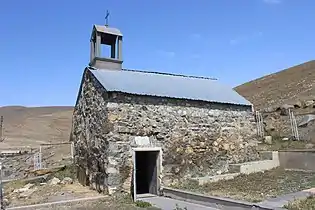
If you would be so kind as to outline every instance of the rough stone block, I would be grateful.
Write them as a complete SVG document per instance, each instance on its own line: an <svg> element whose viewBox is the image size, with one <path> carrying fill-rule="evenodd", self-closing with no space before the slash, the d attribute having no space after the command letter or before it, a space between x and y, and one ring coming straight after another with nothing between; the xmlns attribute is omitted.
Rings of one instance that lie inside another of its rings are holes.
<svg viewBox="0 0 315 210"><path fill-rule="evenodd" d="M121 183L121 178L120 174L108 174L107 182L108 186L118 186L123 183Z"/></svg>

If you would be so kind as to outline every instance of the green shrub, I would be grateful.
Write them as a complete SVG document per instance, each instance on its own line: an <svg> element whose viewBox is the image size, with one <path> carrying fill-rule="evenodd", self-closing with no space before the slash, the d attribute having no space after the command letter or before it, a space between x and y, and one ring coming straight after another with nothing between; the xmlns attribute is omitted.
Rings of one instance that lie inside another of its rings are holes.
<svg viewBox="0 0 315 210"><path fill-rule="evenodd" d="M151 203L150 203L143 201L136 201L135 204L137 207L143 208L147 208L152 206Z"/></svg>

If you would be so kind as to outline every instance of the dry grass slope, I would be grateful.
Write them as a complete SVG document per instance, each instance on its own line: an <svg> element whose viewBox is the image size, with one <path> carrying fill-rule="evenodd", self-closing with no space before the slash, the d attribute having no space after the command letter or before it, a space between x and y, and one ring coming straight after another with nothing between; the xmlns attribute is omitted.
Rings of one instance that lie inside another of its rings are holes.
<svg viewBox="0 0 315 210"><path fill-rule="evenodd" d="M254 104L257 109L264 108L268 106L279 105L290 102L290 101L294 100L315 99L315 87L314 83L315 79L315 60L314 60L290 68L276 73L265 76L249 82L243 84L235 88L236 91Z"/></svg>
<svg viewBox="0 0 315 210"><path fill-rule="evenodd" d="M71 124L72 118L73 107L62 106L42 107L31 107L31 108L19 106L8 106L4 107L0 107L0 115L4 115L4 133L5 141L0 143L0 148L12 148L30 146L38 146L39 143L44 143L55 142L68 141L71 128Z"/></svg>

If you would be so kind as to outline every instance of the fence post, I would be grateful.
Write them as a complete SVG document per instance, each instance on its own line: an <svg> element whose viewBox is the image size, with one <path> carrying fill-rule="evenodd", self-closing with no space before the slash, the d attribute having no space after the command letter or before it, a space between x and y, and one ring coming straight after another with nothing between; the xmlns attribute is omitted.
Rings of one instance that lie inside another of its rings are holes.
<svg viewBox="0 0 315 210"><path fill-rule="evenodd" d="M257 130L258 136L263 138L264 136L264 132L263 119L262 114L258 111L256 111Z"/></svg>
<svg viewBox="0 0 315 210"><path fill-rule="evenodd" d="M288 111L289 111L289 118L292 132L292 136L296 139L294 140L298 140L299 141L300 140L299 137L298 129L295 116L293 112L293 110L292 112L290 108Z"/></svg>
<svg viewBox="0 0 315 210"><path fill-rule="evenodd" d="M71 142L71 156L73 160L74 158L74 142Z"/></svg>

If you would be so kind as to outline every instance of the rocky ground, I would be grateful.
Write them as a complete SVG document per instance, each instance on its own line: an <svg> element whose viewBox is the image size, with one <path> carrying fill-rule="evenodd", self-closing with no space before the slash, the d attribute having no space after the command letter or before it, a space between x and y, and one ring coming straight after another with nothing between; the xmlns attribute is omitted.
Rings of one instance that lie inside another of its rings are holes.
<svg viewBox="0 0 315 210"><path fill-rule="evenodd" d="M291 109L294 113L297 119L298 129L301 139L315 144L315 88L314 84L315 76L315 60L314 60L265 76L241 85L235 88L236 91L254 104L254 109L262 113L265 124L265 128L266 134L281 138L286 137L292 137L288 109Z"/></svg>
<svg viewBox="0 0 315 210"><path fill-rule="evenodd" d="M293 102L289 104L284 104L280 106L269 107L263 110L262 113L264 124L265 135L269 135L274 137L274 139L282 139L287 140L287 138L291 139L293 138L292 131L291 123L289 115L289 109L294 113L298 130L299 135L299 139L307 143L311 144L315 143L315 100L309 100L303 101L296 101L294 104ZM307 146L312 148L310 144Z"/></svg>
<svg viewBox="0 0 315 210"><path fill-rule="evenodd" d="M76 182L73 182L71 178L66 177L62 180L55 178L51 179L48 183L27 184L25 185L19 182L15 182L7 186L5 190L5 202L8 204L7 207L11 207L31 205L45 203L61 201L84 198L95 197L99 197L100 194L85 187L84 187ZM109 209L127 209L133 210L140 209L136 204L131 201L127 196L119 198L114 198L109 196L100 199L81 202L77 202L64 204L56 204L49 206L35 208L38 209L92 209L98 210ZM152 207L151 207L149 207L144 209L157 209Z"/></svg>
<svg viewBox="0 0 315 210"><path fill-rule="evenodd" d="M139 207L135 204L128 200L120 201L122 200L117 200L109 198L106 198L95 201L92 201L78 202L59 205L53 205L45 207L40 207L35 209L40 210L114 210L112 209L119 210L159 210L158 208L152 207Z"/></svg>
<svg viewBox="0 0 315 210"><path fill-rule="evenodd" d="M13 156L4 157L4 156L0 157L2 163L3 171L3 180L7 180L21 178L27 178L35 176L31 173L34 169L34 154L40 151L38 147L34 149L23 150L22 154L17 155ZM58 145L56 146L42 147L42 168L50 168L59 166L64 165L68 165L72 163L72 159L70 149L70 145Z"/></svg>
<svg viewBox="0 0 315 210"><path fill-rule="evenodd" d="M81 185L75 180L75 175L73 167L70 166L65 169L54 173L50 175L50 178L43 182L37 181L31 183L27 183L23 180L19 180L4 184L4 201L7 208L21 206L33 205L47 203L64 201L68 200L93 198L102 196L103 198L98 199L57 204L41 207L36 207L36 209L93 209L126 209L130 210L142 209L158 209L152 207L147 203L134 203L129 195L123 194L118 194L114 196L107 196L100 194L95 191ZM24 208L27 209L33 209L31 208Z"/></svg>
<svg viewBox="0 0 315 210"><path fill-rule="evenodd" d="M192 182L183 183L183 184L175 187L186 190L193 191L205 194L236 199L240 200L244 200L252 202L259 202L268 198L274 197L311 188L315 186L315 172L308 172L286 171L280 168L279 168L268 171L262 172L246 175L240 175L233 179L206 184L202 186L198 186L196 183Z"/></svg>
<svg viewBox="0 0 315 210"><path fill-rule="evenodd" d="M9 207L18 206L28 205L42 203L64 200L80 198L96 196L100 195L96 192L88 189L75 182L73 182L72 178L66 177L61 180L57 178L52 178L49 182L45 183L28 184L24 184L18 181L5 185L5 197L9 203Z"/></svg>
<svg viewBox="0 0 315 210"><path fill-rule="evenodd" d="M273 138L271 141L265 140L259 144L258 145L257 149L260 151L278 151L283 150L300 149L307 150L315 148L314 147L314 145L315 144L304 141L298 141L286 139L286 137L283 141L283 138Z"/></svg>

